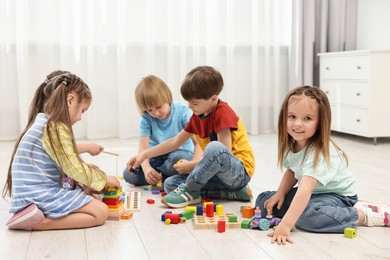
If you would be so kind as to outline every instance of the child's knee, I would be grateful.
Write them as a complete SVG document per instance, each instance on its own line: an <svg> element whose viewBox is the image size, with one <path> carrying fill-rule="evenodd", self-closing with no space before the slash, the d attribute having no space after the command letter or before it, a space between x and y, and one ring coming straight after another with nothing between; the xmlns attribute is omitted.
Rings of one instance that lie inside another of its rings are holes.
<svg viewBox="0 0 390 260"><path fill-rule="evenodd" d="M103 225L108 218L109 216L109 209L107 205L105 203L101 202L98 208L98 210L96 216L95 215L96 219L97 225Z"/></svg>
<svg viewBox="0 0 390 260"><path fill-rule="evenodd" d="M264 204L266 200L270 198L270 192L263 192L259 194L256 199L255 206L255 207L259 207L259 209L263 210L261 211L265 210L264 208Z"/></svg>
<svg viewBox="0 0 390 260"><path fill-rule="evenodd" d="M208 143L206 147L205 148L204 152L205 152L209 150L221 149L225 148L227 149L225 145L218 141L213 141L209 143Z"/></svg>

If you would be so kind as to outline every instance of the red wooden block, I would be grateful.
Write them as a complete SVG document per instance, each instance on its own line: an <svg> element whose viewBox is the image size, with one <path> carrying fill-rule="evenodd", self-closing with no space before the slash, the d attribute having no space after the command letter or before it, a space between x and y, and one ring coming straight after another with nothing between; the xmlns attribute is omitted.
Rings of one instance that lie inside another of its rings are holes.
<svg viewBox="0 0 390 260"><path fill-rule="evenodd" d="M121 203L123 203L120 198L103 198L102 200L105 204L110 205L117 205Z"/></svg>
<svg viewBox="0 0 390 260"><path fill-rule="evenodd" d="M219 220L218 223L218 232L221 233L225 232L225 230L226 226L225 221L223 221Z"/></svg>
<svg viewBox="0 0 390 260"><path fill-rule="evenodd" d="M172 221L169 223L173 224L177 224L180 223L180 215L178 214L167 214L166 212L165 216L165 220L169 219Z"/></svg>

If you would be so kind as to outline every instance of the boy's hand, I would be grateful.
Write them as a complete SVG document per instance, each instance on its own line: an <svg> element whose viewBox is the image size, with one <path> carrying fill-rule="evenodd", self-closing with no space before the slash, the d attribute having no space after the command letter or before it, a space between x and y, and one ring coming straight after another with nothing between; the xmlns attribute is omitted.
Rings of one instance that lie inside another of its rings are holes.
<svg viewBox="0 0 390 260"><path fill-rule="evenodd" d="M129 159L128 164L127 162L127 167L130 172L131 170L136 168L140 166L141 164L145 159L145 157L144 157L142 152L140 152L140 153L133 157Z"/></svg>
<svg viewBox="0 0 390 260"><path fill-rule="evenodd" d="M162 174L156 171L155 169L151 168L145 171L144 172L146 181L150 184L153 185L157 184L158 182L162 180Z"/></svg>
<svg viewBox="0 0 390 260"><path fill-rule="evenodd" d="M188 173L193 170L194 166L194 162L183 159L181 159L173 165L174 169L181 174L185 174Z"/></svg>

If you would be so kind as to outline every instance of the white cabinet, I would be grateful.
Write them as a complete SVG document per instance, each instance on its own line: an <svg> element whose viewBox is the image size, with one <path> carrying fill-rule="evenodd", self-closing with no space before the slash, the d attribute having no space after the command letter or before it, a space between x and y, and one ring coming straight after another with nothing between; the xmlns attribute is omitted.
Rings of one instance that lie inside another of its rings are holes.
<svg viewBox="0 0 390 260"><path fill-rule="evenodd" d="M344 52L323 53L319 54L320 60L320 87L328 96L332 110L332 123L331 130L366 137L373 138L375 144L377 137L390 137L390 51L348 51Z"/></svg>

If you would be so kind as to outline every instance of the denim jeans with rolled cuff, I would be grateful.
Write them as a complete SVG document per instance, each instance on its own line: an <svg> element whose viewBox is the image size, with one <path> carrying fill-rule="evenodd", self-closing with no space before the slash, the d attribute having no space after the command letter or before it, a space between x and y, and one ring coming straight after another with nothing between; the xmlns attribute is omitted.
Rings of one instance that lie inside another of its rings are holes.
<svg viewBox="0 0 390 260"><path fill-rule="evenodd" d="M172 152L164 155L154 157L149 159L150 164L156 171L161 173L163 182L169 177L175 175L180 174L174 169L173 165L178 161L182 159L188 160L192 160L192 154L186 151L182 150L176 150ZM144 173L141 167L137 167L137 168L130 171L126 168L124 169L123 174L125 181L131 184L138 186L144 185L148 185L150 184L146 181Z"/></svg>
<svg viewBox="0 0 390 260"><path fill-rule="evenodd" d="M166 179L164 183L164 188L167 194L184 182L188 188L193 191L199 191L218 192L223 189L232 190L238 189L246 185L250 181L250 177L248 176L244 167L243 163L228 150L225 145L218 141L213 141L207 145L203 153L202 158L196 166L193 171L188 174L175 175Z"/></svg>
<svg viewBox="0 0 390 260"><path fill-rule="evenodd" d="M358 213L356 208L352 208L358 199L357 195L353 196L344 196L334 193L326 193L324 194L312 194L307 206L297 221L295 227L302 230L319 233L344 233L344 228L356 228L358 220ZM284 199L284 203L279 211L276 206L274 206L272 214L276 217L283 218L292 202L297 190L296 186L288 192ZM264 202L275 194L277 191L269 191L258 194L255 205L261 210L262 217L266 216L267 212L264 206Z"/></svg>

